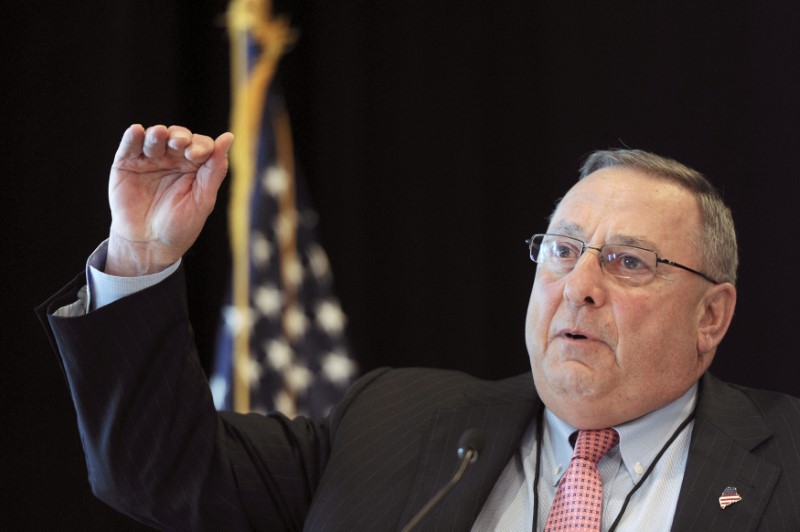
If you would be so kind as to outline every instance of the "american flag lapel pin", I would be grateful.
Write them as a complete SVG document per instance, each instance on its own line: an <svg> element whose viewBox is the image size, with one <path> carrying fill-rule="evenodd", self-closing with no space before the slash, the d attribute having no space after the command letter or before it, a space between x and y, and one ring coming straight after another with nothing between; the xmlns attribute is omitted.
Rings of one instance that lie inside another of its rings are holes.
<svg viewBox="0 0 800 532"><path fill-rule="evenodd" d="M726 507L742 500L742 497L738 493L736 487L729 487L731 486L725 488L720 497L719 502L721 509L725 509Z"/></svg>

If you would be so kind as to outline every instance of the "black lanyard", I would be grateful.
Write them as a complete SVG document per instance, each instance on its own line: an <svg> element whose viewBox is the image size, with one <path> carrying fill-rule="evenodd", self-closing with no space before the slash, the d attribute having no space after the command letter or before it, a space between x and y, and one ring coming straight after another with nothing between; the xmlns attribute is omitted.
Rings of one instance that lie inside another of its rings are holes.
<svg viewBox="0 0 800 532"><path fill-rule="evenodd" d="M621 509L608 531L612 532L616 529L634 493L638 490L653 471L657 463L669 447L685 428L695 418L696 403L695 407L692 411L673 433L658 453L646 471L632 489L628 492ZM537 532L538 524L538 504L539 500L538 491L538 486L540 475L541 451L543 444L543 419L544 405L539 410L537 417L537 423L536 427L537 433L536 465L535 472L533 489L534 493L534 501L532 531Z"/></svg>

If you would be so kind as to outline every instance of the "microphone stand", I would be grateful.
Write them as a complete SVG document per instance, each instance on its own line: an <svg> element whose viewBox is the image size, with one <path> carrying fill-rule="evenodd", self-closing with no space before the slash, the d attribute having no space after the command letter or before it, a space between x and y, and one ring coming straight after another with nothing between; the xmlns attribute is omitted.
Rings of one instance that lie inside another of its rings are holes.
<svg viewBox="0 0 800 532"><path fill-rule="evenodd" d="M478 451L470 446L465 449L459 449L459 455L461 458L458 468L453 476L448 483L441 488L436 493L403 528L401 532L411 532L430 511L435 506L450 492L461 479L469 466L478 459Z"/></svg>

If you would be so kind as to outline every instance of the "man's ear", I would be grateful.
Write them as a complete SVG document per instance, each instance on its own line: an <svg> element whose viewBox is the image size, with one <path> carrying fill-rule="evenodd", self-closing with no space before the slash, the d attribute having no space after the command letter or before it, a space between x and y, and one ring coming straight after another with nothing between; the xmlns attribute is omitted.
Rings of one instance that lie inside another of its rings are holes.
<svg viewBox="0 0 800 532"><path fill-rule="evenodd" d="M713 355L727 331L733 316L737 297L736 288L730 283L724 283L714 286L709 289L703 298L699 310L699 315L697 345L697 351L700 356Z"/></svg>

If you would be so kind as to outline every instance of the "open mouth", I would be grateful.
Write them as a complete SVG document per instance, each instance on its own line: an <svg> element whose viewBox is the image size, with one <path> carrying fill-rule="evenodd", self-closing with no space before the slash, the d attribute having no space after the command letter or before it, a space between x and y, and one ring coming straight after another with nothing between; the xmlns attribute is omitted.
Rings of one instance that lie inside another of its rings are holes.
<svg viewBox="0 0 800 532"><path fill-rule="evenodd" d="M582 340L587 339L587 337L583 335L579 334L567 333L565 333L565 336L571 339L578 340Z"/></svg>

